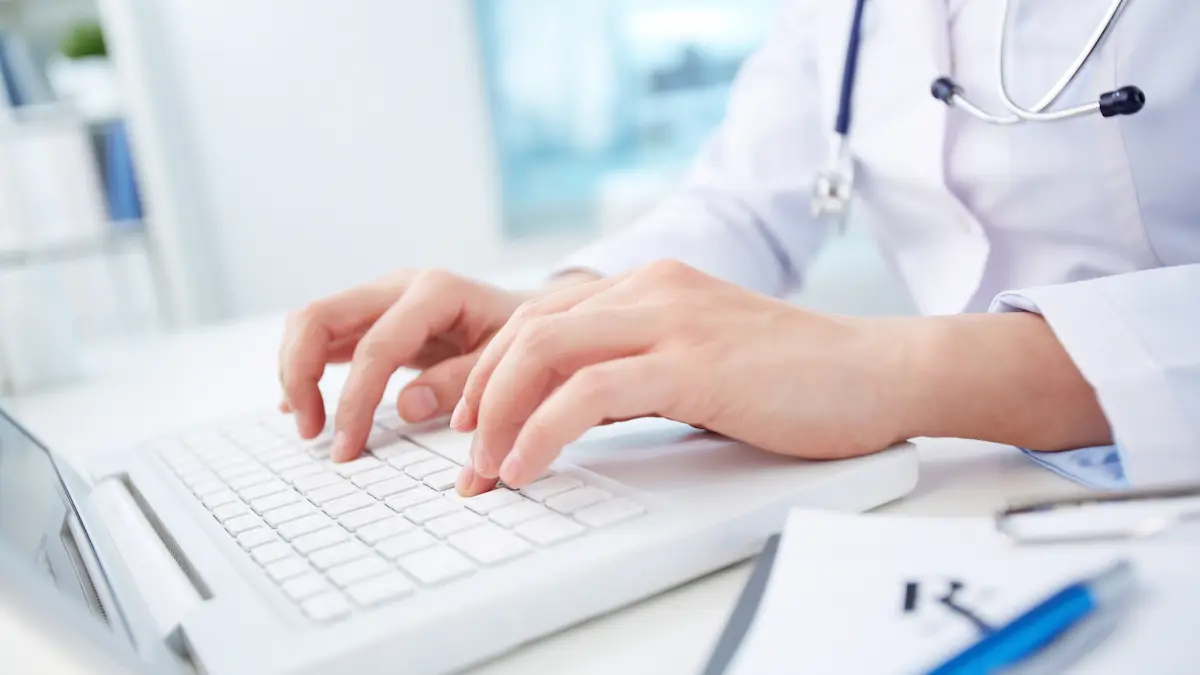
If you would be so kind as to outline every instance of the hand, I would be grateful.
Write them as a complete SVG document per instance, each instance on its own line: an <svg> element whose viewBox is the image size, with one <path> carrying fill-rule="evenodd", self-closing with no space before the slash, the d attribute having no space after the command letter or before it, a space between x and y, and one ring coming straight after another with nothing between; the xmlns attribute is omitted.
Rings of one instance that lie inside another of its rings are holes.
<svg viewBox="0 0 1200 675"><path fill-rule="evenodd" d="M403 366L422 370L421 374L401 391L397 403L398 412L406 421L419 422L447 414L460 397L464 384L482 349L526 297L438 271L402 271L314 303L289 318L279 354L279 375L283 391L282 409L294 412L301 437L314 438L325 426L325 406L318 384L327 364L350 361L350 372L337 407L333 459L346 460L359 454L369 434L374 414L392 374Z"/></svg>
<svg viewBox="0 0 1200 675"><path fill-rule="evenodd" d="M887 333L887 320L862 320L819 315L715 279L678 263L662 262L626 276L600 280L559 291L523 305L489 343L471 374L450 425L461 431L475 430L470 462L459 479L459 492L470 495L491 489L497 477L517 488L538 477L566 445L594 426L610 421L657 415L704 428L777 453L816 459L844 458L878 451L902 439L900 421L904 414L884 393L894 386L904 355Z"/></svg>

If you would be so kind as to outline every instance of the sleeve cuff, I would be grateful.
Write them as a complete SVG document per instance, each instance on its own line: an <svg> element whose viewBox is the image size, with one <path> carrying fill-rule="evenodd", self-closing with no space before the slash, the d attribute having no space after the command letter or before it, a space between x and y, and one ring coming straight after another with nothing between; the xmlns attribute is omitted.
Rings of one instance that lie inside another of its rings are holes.
<svg viewBox="0 0 1200 675"><path fill-rule="evenodd" d="M1189 423L1163 379L1162 367L1133 330L1121 306L1106 293L1106 287L1095 280L1000 294L991 305L992 312L1023 311L1041 313L1086 380L1092 385L1113 431L1116 446L1055 453L1026 452L1045 467L1087 485L1117 488L1175 483L1200 478L1200 456L1190 444L1180 441L1191 436Z"/></svg>
<svg viewBox="0 0 1200 675"><path fill-rule="evenodd" d="M1022 449L1025 454L1044 467L1060 475L1089 487L1101 490L1119 490L1129 487L1122 464L1120 447L1115 445L1084 448L1070 451L1052 452L1040 452Z"/></svg>

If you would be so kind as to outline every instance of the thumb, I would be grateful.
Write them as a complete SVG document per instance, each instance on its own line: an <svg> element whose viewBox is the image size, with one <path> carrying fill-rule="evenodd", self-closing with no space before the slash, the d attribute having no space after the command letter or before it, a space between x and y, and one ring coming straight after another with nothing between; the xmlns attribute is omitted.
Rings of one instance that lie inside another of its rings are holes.
<svg viewBox="0 0 1200 675"><path fill-rule="evenodd" d="M466 381L479 356L477 352L467 354L447 359L425 370L401 391L398 398L397 407L400 416L407 422L418 423L449 414L461 398Z"/></svg>

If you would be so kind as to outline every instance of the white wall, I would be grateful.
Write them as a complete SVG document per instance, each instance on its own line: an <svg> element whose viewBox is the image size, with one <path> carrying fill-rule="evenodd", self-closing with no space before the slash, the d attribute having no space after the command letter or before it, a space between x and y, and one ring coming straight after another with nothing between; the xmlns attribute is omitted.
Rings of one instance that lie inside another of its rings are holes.
<svg viewBox="0 0 1200 675"><path fill-rule="evenodd" d="M159 177L149 180L152 217L160 222L165 245L180 252L172 264L188 286L211 285L197 304L196 317L205 319L285 308L399 266L447 266L466 270L495 267L500 254L497 194L484 93L479 71L469 0L254 0L106 0L102 8L120 42L114 50L128 87L142 90L145 105L132 107L135 147Z"/></svg>

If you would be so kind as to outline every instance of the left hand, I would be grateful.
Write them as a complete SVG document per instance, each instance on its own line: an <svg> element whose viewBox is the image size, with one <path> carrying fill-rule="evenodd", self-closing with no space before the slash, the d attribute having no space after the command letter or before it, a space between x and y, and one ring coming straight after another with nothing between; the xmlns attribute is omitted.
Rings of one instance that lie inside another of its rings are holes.
<svg viewBox="0 0 1200 675"><path fill-rule="evenodd" d="M812 459L846 458L875 452L903 439L900 411L890 396L903 351L885 328L889 320L857 319L816 314L705 275L680 263L660 262L625 276L603 279L563 290L522 305L487 347L470 375L450 425L459 431L475 431L470 461L459 481L459 491L470 496L493 488L498 477L518 488L539 477L564 447L594 426L613 421L656 415L713 431L772 452Z"/></svg>

